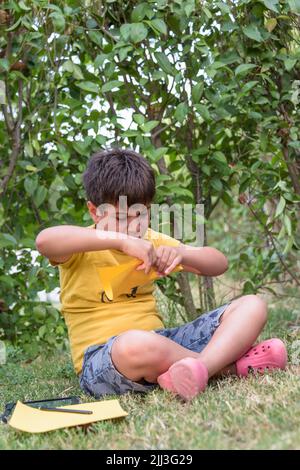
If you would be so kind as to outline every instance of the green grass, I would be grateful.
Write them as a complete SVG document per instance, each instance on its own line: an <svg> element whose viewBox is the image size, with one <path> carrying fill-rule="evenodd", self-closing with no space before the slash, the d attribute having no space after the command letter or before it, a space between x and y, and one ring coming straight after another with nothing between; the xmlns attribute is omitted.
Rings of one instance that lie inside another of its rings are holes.
<svg viewBox="0 0 300 470"><path fill-rule="evenodd" d="M126 418L96 423L85 430L81 428L74 428L36 435L18 432L4 424L0 424L0 449L189 449L300 449L300 366L290 364L287 370L263 376L244 379L228 378L211 382L206 391L190 403L183 403L169 393L158 389L146 395L137 395L129 394L118 397L122 406L129 414ZM18 399L23 400L30 400L79 394L84 402L92 400L81 392L68 355L56 354L51 357L40 356L32 362L21 361L8 357L7 365L0 367L0 402L1 410L6 402ZM284 339L288 345L290 354L294 352L295 341L300 338L300 320L295 307L287 309L276 304L276 308L271 304L270 320L263 333L262 338L278 336ZM117 398L112 396L105 399Z"/></svg>

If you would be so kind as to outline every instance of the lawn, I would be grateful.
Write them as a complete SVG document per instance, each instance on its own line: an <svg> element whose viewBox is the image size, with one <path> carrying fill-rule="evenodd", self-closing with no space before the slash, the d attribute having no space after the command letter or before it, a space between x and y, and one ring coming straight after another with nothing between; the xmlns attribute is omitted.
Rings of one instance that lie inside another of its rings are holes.
<svg viewBox="0 0 300 470"><path fill-rule="evenodd" d="M275 303L270 306L270 320L263 333L262 338L278 336L284 339L295 364L290 363L287 370L273 373L269 375L240 379L232 377L213 381L204 393L200 395L190 403L184 403L167 392L157 389L146 395L135 395L129 394L119 397L121 405L130 414L124 419L96 423L85 430L81 428L66 429L38 435L32 435L16 431L4 424L0 424L0 449L189 449L300 449L300 368L294 342L300 339L300 318L296 306L288 309ZM18 399L23 400L31 400L79 394L83 401L91 401L80 390L72 366L69 355L65 353L48 357L41 355L31 362L22 361L8 357L7 365L0 367L0 402L1 410L6 402ZM116 398L112 396L104 399Z"/></svg>

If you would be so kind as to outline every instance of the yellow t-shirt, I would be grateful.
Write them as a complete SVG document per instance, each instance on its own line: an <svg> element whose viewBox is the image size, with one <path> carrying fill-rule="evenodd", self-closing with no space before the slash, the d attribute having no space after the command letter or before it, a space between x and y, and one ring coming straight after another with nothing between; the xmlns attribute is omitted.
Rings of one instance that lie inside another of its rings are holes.
<svg viewBox="0 0 300 470"><path fill-rule="evenodd" d="M90 346L104 343L112 336L117 335L130 329L152 330L164 327L161 315L157 312L155 299L153 295L154 285L153 281L135 289L120 295L112 301L107 298L101 284L98 269L102 267L114 266L130 262L133 258L118 250L111 249L87 252L75 253L65 263L56 263L50 260L50 264L59 267L61 312L67 325L73 362L77 374L81 373L84 351ZM180 242L173 238L149 228L143 238L152 242L155 248L161 245L178 246ZM86 227L88 229L95 229L94 225Z"/></svg>

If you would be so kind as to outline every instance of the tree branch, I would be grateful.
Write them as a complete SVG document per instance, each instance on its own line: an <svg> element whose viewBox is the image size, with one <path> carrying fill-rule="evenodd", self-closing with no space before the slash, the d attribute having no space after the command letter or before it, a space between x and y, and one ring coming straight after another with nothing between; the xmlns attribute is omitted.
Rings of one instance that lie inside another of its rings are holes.
<svg viewBox="0 0 300 470"><path fill-rule="evenodd" d="M18 83L18 113L17 120L15 123L12 131L8 130L10 134L11 139L12 143L12 151L10 156L10 160L8 170L1 183L1 191L0 196L3 197L7 190L9 182L13 175L15 169L21 146L21 139L20 132L22 120L22 111L23 89L23 80L19 78Z"/></svg>
<svg viewBox="0 0 300 470"><path fill-rule="evenodd" d="M289 268L283 259L276 246L275 241L271 232L270 231L261 220L258 215L255 211L251 206L251 201L247 201L247 205L253 215L263 228L274 249L274 250L277 255L280 262L286 271L296 283L300 287L300 283L297 278L290 270Z"/></svg>

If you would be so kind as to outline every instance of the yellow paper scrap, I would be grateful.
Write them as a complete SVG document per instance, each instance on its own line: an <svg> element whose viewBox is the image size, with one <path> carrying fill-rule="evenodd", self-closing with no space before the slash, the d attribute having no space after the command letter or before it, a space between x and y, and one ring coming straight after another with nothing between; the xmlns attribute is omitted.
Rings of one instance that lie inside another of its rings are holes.
<svg viewBox="0 0 300 470"><path fill-rule="evenodd" d="M153 280L159 279L159 277L156 270L152 268L147 275L144 270L136 270L136 267L142 263L141 260L135 259L127 263L117 264L119 265L105 267L101 268L97 268L102 286L108 299L112 300L116 299L120 294L129 293L132 288L143 286ZM183 269L181 265L179 265L171 272L177 272Z"/></svg>
<svg viewBox="0 0 300 470"><path fill-rule="evenodd" d="M103 420L115 418L124 417L129 414L122 409L118 400L106 400L102 401L64 406L60 408L84 410L92 411L93 415L75 414L56 411L44 411L24 404L18 401L11 418L8 424L14 428L23 431L31 433L37 433L46 432L58 429L88 424Z"/></svg>

